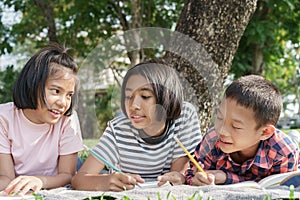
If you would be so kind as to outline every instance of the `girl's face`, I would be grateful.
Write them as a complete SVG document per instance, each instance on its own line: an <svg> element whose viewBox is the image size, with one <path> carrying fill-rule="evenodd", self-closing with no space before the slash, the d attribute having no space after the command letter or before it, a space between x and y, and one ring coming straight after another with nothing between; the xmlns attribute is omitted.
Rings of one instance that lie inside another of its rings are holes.
<svg viewBox="0 0 300 200"><path fill-rule="evenodd" d="M156 112L156 106L160 106L156 104L156 97L152 85L148 83L144 77L140 75L132 75L128 80L125 89L125 106L127 115L130 120L135 128L139 129L143 129L145 133L146 133L150 136L158 136L162 134L165 127L165 119L160 120L162 121L157 121Z"/></svg>
<svg viewBox="0 0 300 200"><path fill-rule="evenodd" d="M67 69L57 71L53 76L49 76L45 84L45 91L46 105L44 105L40 99L38 102L38 106L36 110L25 109L24 112L25 116L31 121L38 124L46 123L51 124L55 124L63 115L69 108L71 104L71 98L74 93L75 89L76 80L75 76L71 70Z"/></svg>

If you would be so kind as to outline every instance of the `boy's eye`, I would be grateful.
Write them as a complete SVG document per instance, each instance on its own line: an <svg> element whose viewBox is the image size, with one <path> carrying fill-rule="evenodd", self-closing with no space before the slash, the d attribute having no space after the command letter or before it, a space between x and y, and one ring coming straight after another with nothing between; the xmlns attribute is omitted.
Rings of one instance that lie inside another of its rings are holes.
<svg viewBox="0 0 300 200"><path fill-rule="evenodd" d="M223 120L223 116L218 113L216 116L217 119L219 120Z"/></svg>
<svg viewBox="0 0 300 200"><path fill-rule="evenodd" d="M125 99L131 99L131 96L125 96Z"/></svg>
<svg viewBox="0 0 300 200"><path fill-rule="evenodd" d="M223 120L223 118L222 117L217 115L217 119L219 120Z"/></svg>
<svg viewBox="0 0 300 200"><path fill-rule="evenodd" d="M238 127L232 125L233 128L238 130L242 128Z"/></svg>

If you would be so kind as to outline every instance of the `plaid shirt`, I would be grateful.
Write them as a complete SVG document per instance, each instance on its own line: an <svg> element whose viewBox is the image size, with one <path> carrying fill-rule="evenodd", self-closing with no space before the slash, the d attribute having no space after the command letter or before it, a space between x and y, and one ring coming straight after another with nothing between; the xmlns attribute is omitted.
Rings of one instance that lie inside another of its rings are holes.
<svg viewBox="0 0 300 200"><path fill-rule="evenodd" d="M195 159L200 163L204 164L204 169L209 170L222 170L228 175L225 184L235 183L249 180L258 181L272 174L282 173L297 170L299 153L298 148L287 135L277 129L273 135L268 139L260 142L258 151L253 159L250 159L241 164L236 163L230 158L230 154L223 152L216 144L218 137L214 128L207 132L203 139L197 146L195 152ZM193 172L195 167L191 161L190 163L190 168L185 173L186 179L186 183L191 185L192 183Z"/></svg>

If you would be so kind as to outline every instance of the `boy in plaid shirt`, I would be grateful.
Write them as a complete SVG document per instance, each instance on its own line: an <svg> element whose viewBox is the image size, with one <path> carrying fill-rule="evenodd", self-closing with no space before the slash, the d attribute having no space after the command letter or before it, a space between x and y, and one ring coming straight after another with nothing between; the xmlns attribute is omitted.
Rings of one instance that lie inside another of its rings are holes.
<svg viewBox="0 0 300 200"><path fill-rule="evenodd" d="M220 106L217 110L216 117L215 126L207 132L203 139L196 148L195 153L195 158L203 167L207 174L196 171L194 164L190 161L190 167L185 174L185 180L187 184L199 186L210 184L228 184L250 180L258 181L269 175L297 170L299 153L297 145L285 134L275 127L281 112L282 106L282 101L280 92L274 85L262 77L255 75L248 75L240 78L232 83L226 90Z"/></svg>

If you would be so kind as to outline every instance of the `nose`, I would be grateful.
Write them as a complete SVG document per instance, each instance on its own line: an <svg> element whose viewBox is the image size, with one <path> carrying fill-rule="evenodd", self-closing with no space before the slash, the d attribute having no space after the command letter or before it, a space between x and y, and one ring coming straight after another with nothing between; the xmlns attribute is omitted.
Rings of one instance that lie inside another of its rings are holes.
<svg viewBox="0 0 300 200"><path fill-rule="evenodd" d="M64 107L68 104L67 103L66 97L62 96L59 96L61 97L57 100L57 104L62 107Z"/></svg>
<svg viewBox="0 0 300 200"><path fill-rule="evenodd" d="M131 103L131 107L134 109L140 109L141 107L141 102L139 97L137 95L135 98L134 96Z"/></svg>
<svg viewBox="0 0 300 200"><path fill-rule="evenodd" d="M230 135L229 131L227 131L226 125L223 121L221 122L217 121L215 124L215 129L218 135L226 136Z"/></svg>
<svg viewBox="0 0 300 200"><path fill-rule="evenodd" d="M218 130L217 131L218 135L227 136L231 135L229 134L231 133L224 128L226 127L222 127Z"/></svg>

